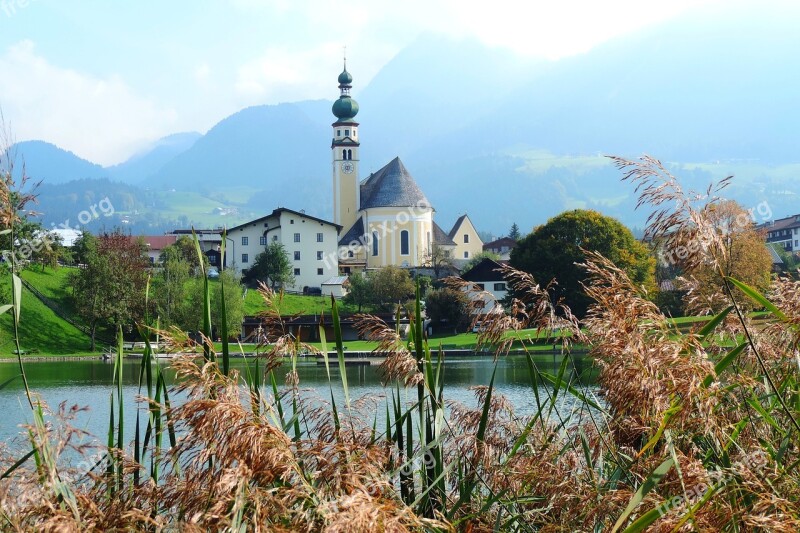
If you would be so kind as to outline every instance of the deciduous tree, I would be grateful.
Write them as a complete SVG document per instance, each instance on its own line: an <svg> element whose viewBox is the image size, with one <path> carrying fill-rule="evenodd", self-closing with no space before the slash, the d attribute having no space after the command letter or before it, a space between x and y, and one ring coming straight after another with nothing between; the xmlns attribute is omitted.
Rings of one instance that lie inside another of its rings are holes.
<svg viewBox="0 0 800 533"><path fill-rule="evenodd" d="M374 299L373 290L373 286L369 278L365 275L361 273L354 273L349 276L349 289L344 298L344 302L349 305L357 306L359 314L363 307L371 304Z"/></svg>
<svg viewBox="0 0 800 533"><path fill-rule="evenodd" d="M281 242L273 241L266 247L265 251L256 256L254 264L247 272L246 277L246 281L251 282L261 281L268 284L274 291L279 287L294 285L294 277L290 260L285 248Z"/></svg>
<svg viewBox="0 0 800 533"><path fill-rule="evenodd" d="M119 229L111 233L105 233L98 236L95 249L87 248L87 254L84 258L85 266L76 271L68 280L72 287L76 311L89 325L91 340L91 349L95 350L95 337L98 326L114 327L119 326L130 327L143 317L145 289L149 262L140 240L124 234Z"/></svg>
<svg viewBox="0 0 800 533"><path fill-rule="evenodd" d="M186 297L187 293L186 287L192 267L185 259L178 246L170 245L163 250L160 256L161 269L153 280L153 288L152 292L156 303L157 312L163 325L167 326L182 323L187 309ZM195 262L197 262L197 256L195 252Z"/></svg>
<svg viewBox="0 0 800 533"><path fill-rule="evenodd" d="M581 285L585 278L585 272L577 264L585 261L585 250L599 252L625 271L633 282L654 291L654 274L655 262L644 245L635 239L630 231L617 220L589 210L573 210L556 216L521 240L516 248L512 250L510 262L513 267L531 274L538 283L545 286L555 279L558 284L551 286L551 297L556 301L562 298L576 316L584 316L590 302Z"/></svg>
<svg viewBox="0 0 800 533"><path fill-rule="evenodd" d="M415 285L407 271L396 266L387 266L369 273L370 283L372 284L373 298L373 302L378 308L385 309L394 304L405 301L414 296L415 290Z"/></svg>
<svg viewBox="0 0 800 533"><path fill-rule="evenodd" d="M445 247L436 244L432 244L430 251L425 252L422 261L422 266L432 269L434 272L434 278L438 279L446 272L453 268L453 258L450 250Z"/></svg>
<svg viewBox="0 0 800 533"><path fill-rule="evenodd" d="M444 328L452 330L454 335L463 330L470 323L469 306L469 299L463 291L447 287L429 291L425 301L426 305L426 314L429 317L434 328Z"/></svg>
<svg viewBox="0 0 800 533"><path fill-rule="evenodd" d="M705 205L702 213L719 237L712 243L698 242L698 235L689 235L684 239L677 242L688 250L694 247L710 247L709 252L714 256L714 261L690 261L682 262L681 257L690 257L689 253L675 253L668 256L676 258L688 281L687 308L692 312L718 312L730 303L725 293L723 276L730 276L751 286L763 293L769 288L772 263L771 255L766 247L764 236L756 229L751 215L735 201L726 200ZM750 299L741 295L740 304L746 307L753 306Z"/></svg>

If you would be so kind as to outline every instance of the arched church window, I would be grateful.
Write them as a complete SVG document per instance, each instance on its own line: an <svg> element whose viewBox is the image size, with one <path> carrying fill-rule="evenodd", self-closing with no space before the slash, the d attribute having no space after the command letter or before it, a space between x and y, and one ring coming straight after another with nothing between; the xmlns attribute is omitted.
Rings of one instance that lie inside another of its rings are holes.
<svg viewBox="0 0 800 533"><path fill-rule="evenodd" d="M379 242L378 232L373 232L372 237L372 255L374 256L378 256Z"/></svg>
<svg viewBox="0 0 800 533"><path fill-rule="evenodd" d="M409 255L409 232L406 230L402 230L400 234L401 255Z"/></svg>

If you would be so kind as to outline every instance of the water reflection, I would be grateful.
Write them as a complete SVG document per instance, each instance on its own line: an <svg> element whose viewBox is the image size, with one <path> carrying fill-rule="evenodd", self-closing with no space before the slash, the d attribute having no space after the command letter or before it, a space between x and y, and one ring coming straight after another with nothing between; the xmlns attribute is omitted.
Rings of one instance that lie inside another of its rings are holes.
<svg viewBox="0 0 800 533"><path fill-rule="evenodd" d="M76 424L96 436L102 436L107 431L113 364L99 360L88 361L27 363L25 369L32 390L54 409L62 402L90 407L88 411L80 414ZM520 415L532 412L536 407L526 358L519 356L500 357L496 362L490 357L466 357L447 359L444 368L445 398L476 406L473 393L468 388L477 385L488 385L496 363L495 384L497 393L505 395ZM0 391L0 405L4 413L0 439L7 440L20 433L19 425L30 422L30 411L25 402L22 381L17 378ZM367 395L385 395L386 389L382 386L378 368L374 366L347 366L346 370L351 398L355 399ZM323 398L327 401L331 394L325 367L312 360L301 360L297 366L302 392L310 398ZM124 362L123 379L126 413L134 413L141 362L136 360ZM567 369L567 374L573 382L589 386L593 381L597 371L589 358L575 356ZM334 398L338 407L344 405L344 398L338 366L333 362L330 368ZM558 374L561 359L551 356L535 357L536 366L541 370L553 374ZM18 374L18 366L10 364L0 364L0 383ZM168 384L172 384L176 378L167 361L160 361ZM126 435L133 436L135 416L126 416ZM245 362L236 358L231 366L244 374ZM558 408L570 409L573 402L567 394ZM275 371L280 386L284 372L289 370L287 365ZM547 383L539 386L546 395ZM268 397L272 390L265 388L264 393Z"/></svg>

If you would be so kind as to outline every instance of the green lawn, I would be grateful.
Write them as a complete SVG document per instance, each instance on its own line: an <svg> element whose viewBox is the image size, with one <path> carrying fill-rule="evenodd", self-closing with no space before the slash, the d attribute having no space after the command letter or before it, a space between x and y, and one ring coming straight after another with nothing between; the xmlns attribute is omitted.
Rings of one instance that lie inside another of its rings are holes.
<svg viewBox="0 0 800 533"><path fill-rule="evenodd" d="M74 310L70 297L71 294L67 283L69 275L76 269L65 267L61 267L55 270L48 267L43 271L38 266L31 269L26 269L21 273L21 277L30 283L38 290L48 298L56 302L62 308L66 311L72 313Z"/></svg>
<svg viewBox="0 0 800 533"><path fill-rule="evenodd" d="M20 343L23 351L31 355L56 355L60 356L75 355L87 355L90 344L89 337L57 316L27 289L23 289L22 298L22 306L20 318ZM15 347L13 341L13 322L11 314L7 312L0 316L0 358L15 357L14 353ZM4 294L10 294L9 287L10 282L7 278L0 281Z"/></svg>
<svg viewBox="0 0 800 533"><path fill-rule="evenodd" d="M284 293L279 305L279 311L281 315L286 316L304 314L331 314L331 304L330 297L326 296L308 296ZM262 297L256 289L248 289L245 298L245 315L254 316L266 310L266 306ZM345 305L341 300L336 303L341 313L348 314L355 313L357 309L351 306Z"/></svg>
<svg viewBox="0 0 800 533"><path fill-rule="evenodd" d="M438 350L440 346L445 349L475 349L477 342L477 334L472 332L453 335L435 335L429 338L429 344L432 350ZM537 333L535 329L528 329L518 332L519 337L523 342L515 340L512 349L521 349L523 343L530 351L551 351L553 347L552 343L544 343L537 340ZM378 342L361 340L353 340L343 342L344 349L347 351L368 352L373 350L378 346ZM251 352L255 350L256 344L243 344L242 349L246 352ZM332 352L335 348L334 339L328 339L328 350ZM321 343L311 341L310 345L318 349L322 348ZM236 346L231 348L232 353L239 353L239 348ZM216 349L221 352L221 343L215 343ZM505 337L517 337L515 333L507 333ZM577 350L583 346L575 346Z"/></svg>

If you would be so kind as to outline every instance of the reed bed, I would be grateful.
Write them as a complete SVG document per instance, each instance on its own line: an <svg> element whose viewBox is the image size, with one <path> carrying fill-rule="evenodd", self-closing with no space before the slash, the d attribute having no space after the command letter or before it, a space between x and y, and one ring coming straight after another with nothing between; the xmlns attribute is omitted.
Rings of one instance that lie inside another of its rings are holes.
<svg viewBox="0 0 800 533"><path fill-rule="evenodd" d="M139 326L148 344L140 372L140 400L136 412L124 413L121 394L121 348L117 354L107 444L90 448L81 444L83 435L67 423L75 408L63 406L52 413L29 391L34 423L26 429L27 448L1 450L0 522L6 531L463 531L796 531L800 529L799 422L800 283L778 278L764 295L730 277L724 268L725 247L698 202L714 203L717 188L704 195L685 194L674 177L656 159L615 160L627 179L635 183L643 204L656 209L648 227L649 236L670 239L703 238L708 247L696 247L691 261L714 265L727 307L700 328L680 334L640 288L609 260L588 252L586 292L595 301L586 318L578 320L529 275L508 268L504 271L516 297L507 314L483 321L480 342L503 356L511 341L527 342L517 332L528 327L563 344L563 362L555 375L540 370L530 353L527 357L535 413L522 416L494 388L494 382L474 386L475 402L467 405L451 401L444 386L445 360L425 339L419 295L407 311L412 323L407 338L372 315L359 316L360 335L380 342L384 398L350 398L336 301L331 301L336 359L329 360L324 326L319 325L330 388L324 401L302 396L295 365L300 351L315 351L287 334L280 319L281 294L260 288L270 309L264 319L275 341L240 372L230 369L228 343L217 354L210 340L210 301L206 287L203 359L179 358L171 362L178 376L174 390L167 387L148 345L154 334L177 349L193 343L180 332L159 330L157 320ZM589 389L569 379L571 342L588 345L599 371L598 388ZM743 299L769 312L766 326L755 330L742 310ZM555 408L562 397L570 395L579 407L568 414ZM122 434L125 416L137 417L135 435ZM88 459L76 467L63 460L67 451ZM334 389L344 389L344 405L336 405ZM185 400L173 406L169 398L178 392ZM330 367L339 366L339 378L332 378ZM63 419L67 424L51 425L51 417Z"/></svg>

